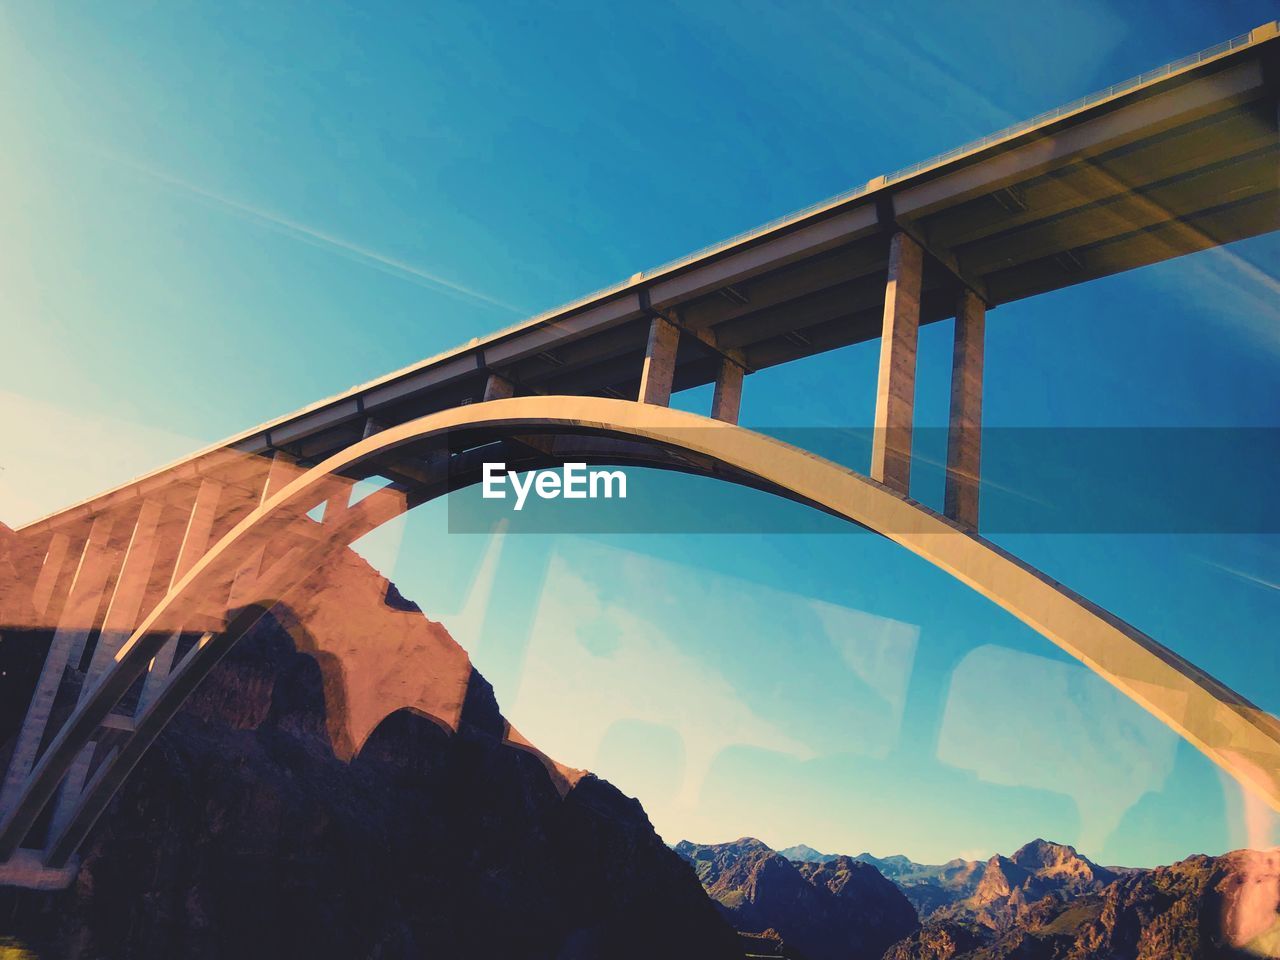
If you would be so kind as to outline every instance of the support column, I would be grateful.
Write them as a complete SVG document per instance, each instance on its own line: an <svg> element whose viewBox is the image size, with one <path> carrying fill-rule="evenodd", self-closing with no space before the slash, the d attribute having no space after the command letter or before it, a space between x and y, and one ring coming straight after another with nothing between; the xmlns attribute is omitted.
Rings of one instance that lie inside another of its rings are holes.
<svg viewBox="0 0 1280 960"><path fill-rule="evenodd" d="M974 529L978 527L984 341L986 304L967 287L960 295L956 313L944 510L946 516Z"/></svg>
<svg viewBox="0 0 1280 960"><path fill-rule="evenodd" d="M158 529L163 507L158 499L143 503L138 515L80 694L81 701L111 668L116 654L124 642L132 633L140 618L141 606L150 584L159 538ZM82 792L98 742L96 736L82 747L69 769L53 814L50 836L57 836L71 815Z"/></svg>
<svg viewBox="0 0 1280 960"><path fill-rule="evenodd" d="M207 478L202 481L195 498L169 583L170 589L182 579L207 550L217 516L217 506L222 493L222 484ZM137 714L141 714L162 687L170 672L181 632L174 634L160 649L150 665L139 700Z"/></svg>
<svg viewBox="0 0 1280 960"><path fill-rule="evenodd" d="M251 550L234 575L229 591L227 610L231 611L243 606L252 600L268 548L264 545ZM264 504L304 471L291 456L278 451L273 456L260 499L260 505Z"/></svg>
<svg viewBox="0 0 1280 960"><path fill-rule="evenodd" d="M295 479L302 474L303 470L292 457L282 452L276 452L273 456L265 482L262 495L260 499L260 504L264 504L273 496Z"/></svg>
<svg viewBox="0 0 1280 960"><path fill-rule="evenodd" d="M483 403L493 400L510 398L514 396L515 385L509 380L495 373L490 373L487 380L483 396Z"/></svg>
<svg viewBox="0 0 1280 960"><path fill-rule="evenodd" d="M207 478L202 481L193 504L170 581L170 589L178 583L207 551L216 519L218 503L222 493L222 484Z"/></svg>
<svg viewBox="0 0 1280 960"><path fill-rule="evenodd" d="M70 547L70 538L63 532L53 534L33 591L32 603L38 617L47 613L56 585L60 578Z"/></svg>
<svg viewBox="0 0 1280 960"><path fill-rule="evenodd" d="M679 342L679 329L664 318L655 316L651 323L641 378L638 398L640 402L669 406L673 383L677 350Z"/></svg>
<svg viewBox="0 0 1280 960"><path fill-rule="evenodd" d="M744 369L734 362L726 358L721 361L721 366L716 379L712 404L712 418L735 424L738 422L744 373Z"/></svg>
<svg viewBox="0 0 1280 960"><path fill-rule="evenodd" d="M917 347L923 262L923 251L915 241L903 232L897 232L891 240L878 377L870 477L904 494L909 494L910 466Z"/></svg>
<svg viewBox="0 0 1280 960"><path fill-rule="evenodd" d="M140 509L91 660L82 694L95 684L100 676L107 670L124 641L131 635L140 618L141 606L149 585L159 540L158 529L163 506L159 500L152 500L144 503Z"/></svg>
<svg viewBox="0 0 1280 960"><path fill-rule="evenodd" d="M82 645L92 628L115 557L109 543L113 517L103 514L95 518L82 551L67 598L13 751L3 786L0 790L0 811L7 812L19 793L34 764L64 672L73 648Z"/></svg>
<svg viewBox="0 0 1280 960"><path fill-rule="evenodd" d="M322 525L331 529L343 521L350 511L351 505L350 501L354 487L354 481L344 477L330 477L328 487L330 494L325 501L325 505L322 518Z"/></svg>

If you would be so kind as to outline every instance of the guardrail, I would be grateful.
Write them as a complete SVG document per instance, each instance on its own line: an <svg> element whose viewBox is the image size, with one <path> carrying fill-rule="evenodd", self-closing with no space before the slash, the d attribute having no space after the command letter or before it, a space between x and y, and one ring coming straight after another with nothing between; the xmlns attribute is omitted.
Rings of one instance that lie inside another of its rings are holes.
<svg viewBox="0 0 1280 960"><path fill-rule="evenodd" d="M1113 85L937 155L874 178L859 186L770 221L765 224L672 260L644 273L645 276L666 271L701 258L712 252L739 242L815 212L850 200L886 185L898 182L923 171L975 152L1049 122L1072 114L1130 91L1159 78L1171 75L1249 44L1255 31L1251 31Z"/></svg>

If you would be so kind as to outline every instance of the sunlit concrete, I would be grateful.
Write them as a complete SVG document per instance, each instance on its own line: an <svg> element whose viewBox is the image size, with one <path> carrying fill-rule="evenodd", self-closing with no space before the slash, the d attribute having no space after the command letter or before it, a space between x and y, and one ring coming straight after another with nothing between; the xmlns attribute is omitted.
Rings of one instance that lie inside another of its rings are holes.
<svg viewBox="0 0 1280 960"><path fill-rule="evenodd" d="M944 494L944 512L947 517L974 529L978 528L985 318L985 303L972 291L966 288L960 292L955 321L946 476Z"/></svg>
<svg viewBox="0 0 1280 960"><path fill-rule="evenodd" d="M904 231L894 233L890 247L888 277L884 300L882 333L874 416L874 431L870 472L872 478L904 494L909 493L911 451L923 255L922 247Z"/></svg>
<svg viewBox="0 0 1280 960"><path fill-rule="evenodd" d="M486 381L482 400L486 402L491 400L504 399L514 396L515 389L513 383L508 379L497 374L490 374Z"/></svg>
<svg viewBox="0 0 1280 960"><path fill-rule="evenodd" d="M663 317L653 317L650 323L647 345L642 365L638 399L644 403L667 406L672 392L677 350L679 345L680 331L673 323Z"/></svg>
<svg viewBox="0 0 1280 960"><path fill-rule="evenodd" d="M745 370L742 366L730 359L724 359L721 363L714 387L711 416L715 419L730 423L737 424L739 417Z"/></svg>

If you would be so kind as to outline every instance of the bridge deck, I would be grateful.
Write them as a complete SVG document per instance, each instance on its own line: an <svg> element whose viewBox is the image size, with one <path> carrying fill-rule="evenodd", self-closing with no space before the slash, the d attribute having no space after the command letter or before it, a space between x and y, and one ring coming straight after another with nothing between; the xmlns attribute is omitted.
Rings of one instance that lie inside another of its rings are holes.
<svg viewBox="0 0 1280 960"><path fill-rule="evenodd" d="M491 371L514 381L516 395L558 394L636 397L649 322L655 310L677 320L689 335L681 337L674 386L678 390L712 381L726 351L753 371L880 336L889 237L895 229L911 233L927 250L921 322L953 316L958 286L965 285L994 306L1274 230L1280 223L1280 147L1277 140L1277 91L1280 86L1280 37L1275 23L939 158L875 180L847 194L553 311L243 433L154 474L29 525L27 531L69 521L183 476L196 476L221 450L255 454L280 449L314 462L358 439L370 418L386 426L479 399Z"/></svg>

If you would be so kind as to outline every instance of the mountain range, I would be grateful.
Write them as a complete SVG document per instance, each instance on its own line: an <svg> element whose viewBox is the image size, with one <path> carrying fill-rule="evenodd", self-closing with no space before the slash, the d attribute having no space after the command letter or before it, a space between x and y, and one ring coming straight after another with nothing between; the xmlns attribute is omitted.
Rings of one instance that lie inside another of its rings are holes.
<svg viewBox="0 0 1280 960"><path fill-rule="evenodd" d="M709 894L737 930L776 944L774 956L821 960L877 958L875 934L894 929L884 918L902 923L891 897L871 879L873 873L890 880L918 913L920 923L883 951L883 960L1244 960L1280 956L1280 851L1238 851L1218 857L1194 856L1174 865L1149 869L1099 866L1067 845L1036 839L1008 856L996 855L985 861L957 859L941 865L918 864L902 856L880 858L864 853L852 857L822 853L804 844L773 852L759 840L746 838L726 844L704 845L681 842L674 849L692 863ZM843 903L843 926L831 921L830 910L788 876L777 860L789 862L801 878L856 875L861 899Z"/></svg>
<svg viewBox="0 0 1280 960"><path fill-rule="evenodd" d="M81 852L80 872L68 890L45 892L0 886L0 955L107 960L280 960L396 960L431 956L462 960L741 959L744 950L684 862L660 841L639 802L590 774L556 765L526 743L502 716L491 687L452 638L352 551L347 551L296 589L236 645L196 690L124 784ZM49 642L49 634L6 631L0 642L0 768L7 758ZM83 678L73 664L68 682Z"/></svg>
<svg viewBox="0 0 1280 960"><path fill-rule="evenodd" d="M307 957L311 960L381 960L429 956L474 960L738 960L744 956L822 960L1248 960L1280 956L1280 850L1198 856L1154 870L1099 866L1067 845L1037 839L1006 856L923 865L903 856L825 854L804 844L778 851L753 838L718 844L662 843L640 804L600 778L550 761L505 721L491 687L451 636L350 550L312 575L238 643L189 699L124 785L82 850L76 882L63 892L0 887L0 955L116 960ZM0 767L6 763L50 641L50 631L6 631L0 639ZM55 717L70 710L84 661L69 666Z"/></svg>
<svg viewBox="0 0 1280 960"><path fill-rule="evenodd" d="M1169 866L1125 871L1100 889L1083 889L1067 884L1062 891L1025 905L1012 920L993 926L958 911L936 916L884 954L884 960L1161 960L1250 960L1280 957L1280 917L1277 912L1280 883L1280 851L1238 851L1215 857L1197 855Z"/></svg>
<svg viewBox="0 0 1280 960"><path fill-rule="evenodd" d="M899 889L873 866L849 857L834 857L821 861L792 861L752 837L730 843L701 845L683 841L673 848L693 866L706 891L737 930L750 934L775 934L791 952L808 960L852 960L856 958L879 958L893 944L914 932L920 926L916 913Z"/></svg>

